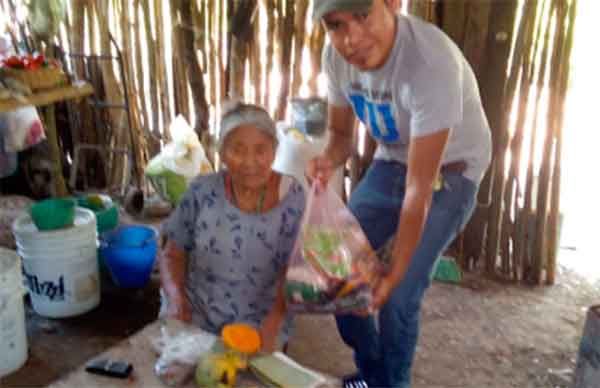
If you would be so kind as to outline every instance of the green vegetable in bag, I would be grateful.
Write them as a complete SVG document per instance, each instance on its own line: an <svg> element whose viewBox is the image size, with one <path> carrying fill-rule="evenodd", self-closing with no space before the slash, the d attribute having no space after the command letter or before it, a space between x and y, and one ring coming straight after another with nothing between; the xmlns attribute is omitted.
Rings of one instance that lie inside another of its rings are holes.
<svg viewBox="0 0 600 388"><path fill-rule="evenodd" d="M178 204L185 193L187 189L188 185L187 179L185 177L167 169L163 165L160 156L156 158L152 159L146 168L145 174L150 180L155 189L163 199L174 205Z"/></svg>
<svg viewBox="0 0 600 388"><path fill-rule="evenodd" d="M312 263L319 270L324 271L327 275L339 278L347 277L351 272L351 258L348 257L348 252L343 248L341 232L322 227L313 226L306 229L305 240L303 250L304 257Z"/></svg>

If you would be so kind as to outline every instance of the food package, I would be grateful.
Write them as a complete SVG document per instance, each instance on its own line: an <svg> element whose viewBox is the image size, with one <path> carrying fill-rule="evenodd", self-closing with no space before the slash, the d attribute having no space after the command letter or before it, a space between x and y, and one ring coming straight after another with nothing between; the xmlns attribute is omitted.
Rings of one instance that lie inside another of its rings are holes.
<svg viewBox="0 0 600 388"><path fill-rule="evenodd" d="M368 308L372 298L372 289L381 271L380 264L358 222L335 192L330 188L319 188L317 183L311 188L300 232L294 247L286 276L285 291L288 307L291 311L311 313L345 313Z"/></svg>

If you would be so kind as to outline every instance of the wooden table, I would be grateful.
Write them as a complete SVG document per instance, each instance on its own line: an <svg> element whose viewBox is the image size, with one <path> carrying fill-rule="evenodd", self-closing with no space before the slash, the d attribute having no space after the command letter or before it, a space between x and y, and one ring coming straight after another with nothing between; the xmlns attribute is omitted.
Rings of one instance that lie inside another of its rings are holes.
<svg viewBox="0 0 600 388"><path fill-rule="evenodd" d="M157 358L156 354L150 342L154 338L159 337L162 321L155 321L119 344L94 358L107 358L127 361L133 365L133 372L129 379L125 380L100 376L85 372L85 365L83 365L62 379L48 386L50 388L78 388L83 387L90 388L103 387L128 388L167 387L154 375L154 368ZM244 372L237 377L237 387L260 387L265 386L249 372ZM339 386L339 382L333 378L329 378L326 387ZM196 384L192 380L182 388L195 388Z"/></svg>
<svg viewBox="0 0 600 388"><path fill-rule="evenodd" d="M55 184L55 196L64 196L68 195L66 184L62 172L61 153L58 140L54 110L54 103L65 100L82 98L93 94L94 90L91 84L81 81L71 85L37 92L27 97L25 101L20 101L13 98L10 99L0 100L0 112L9 112L22 107L29 106L47 106L44 110L44 122L46 131L46 135L50 148L52 164L52 179Z"/></svg>

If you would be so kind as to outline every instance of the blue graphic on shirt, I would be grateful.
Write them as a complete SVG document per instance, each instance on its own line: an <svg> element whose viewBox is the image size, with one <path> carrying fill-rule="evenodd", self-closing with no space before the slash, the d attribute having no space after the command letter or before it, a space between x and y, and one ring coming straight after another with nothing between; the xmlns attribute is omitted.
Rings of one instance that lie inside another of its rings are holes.
<svg viewBox="0 0 600 388"><path fill-rule="evenodd" d="M400 135L394 120L390 103L377 104L367 100L363 95L357 94L353 94L349 96L355 112L359 119L369 128L374 139L388 143L399 141ZM380 122L384 125L382 129Z"/></svg>

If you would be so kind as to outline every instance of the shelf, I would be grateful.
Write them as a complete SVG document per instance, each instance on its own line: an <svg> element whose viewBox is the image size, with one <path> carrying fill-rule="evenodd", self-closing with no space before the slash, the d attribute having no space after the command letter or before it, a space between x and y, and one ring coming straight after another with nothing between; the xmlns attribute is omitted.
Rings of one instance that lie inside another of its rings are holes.
<svg viewBox="0 0 600 388"><path fill-rule="evenodd" d="M45 106L53 103L70 99L75 99L85 97L93 94L94 92L92 85L86 82L81 82L68 86L40 91L26 97L27 102L22 102L12 98L10 99L0 100L0 113L12 111L21 107L33 105L36 106Z"/></svg>

